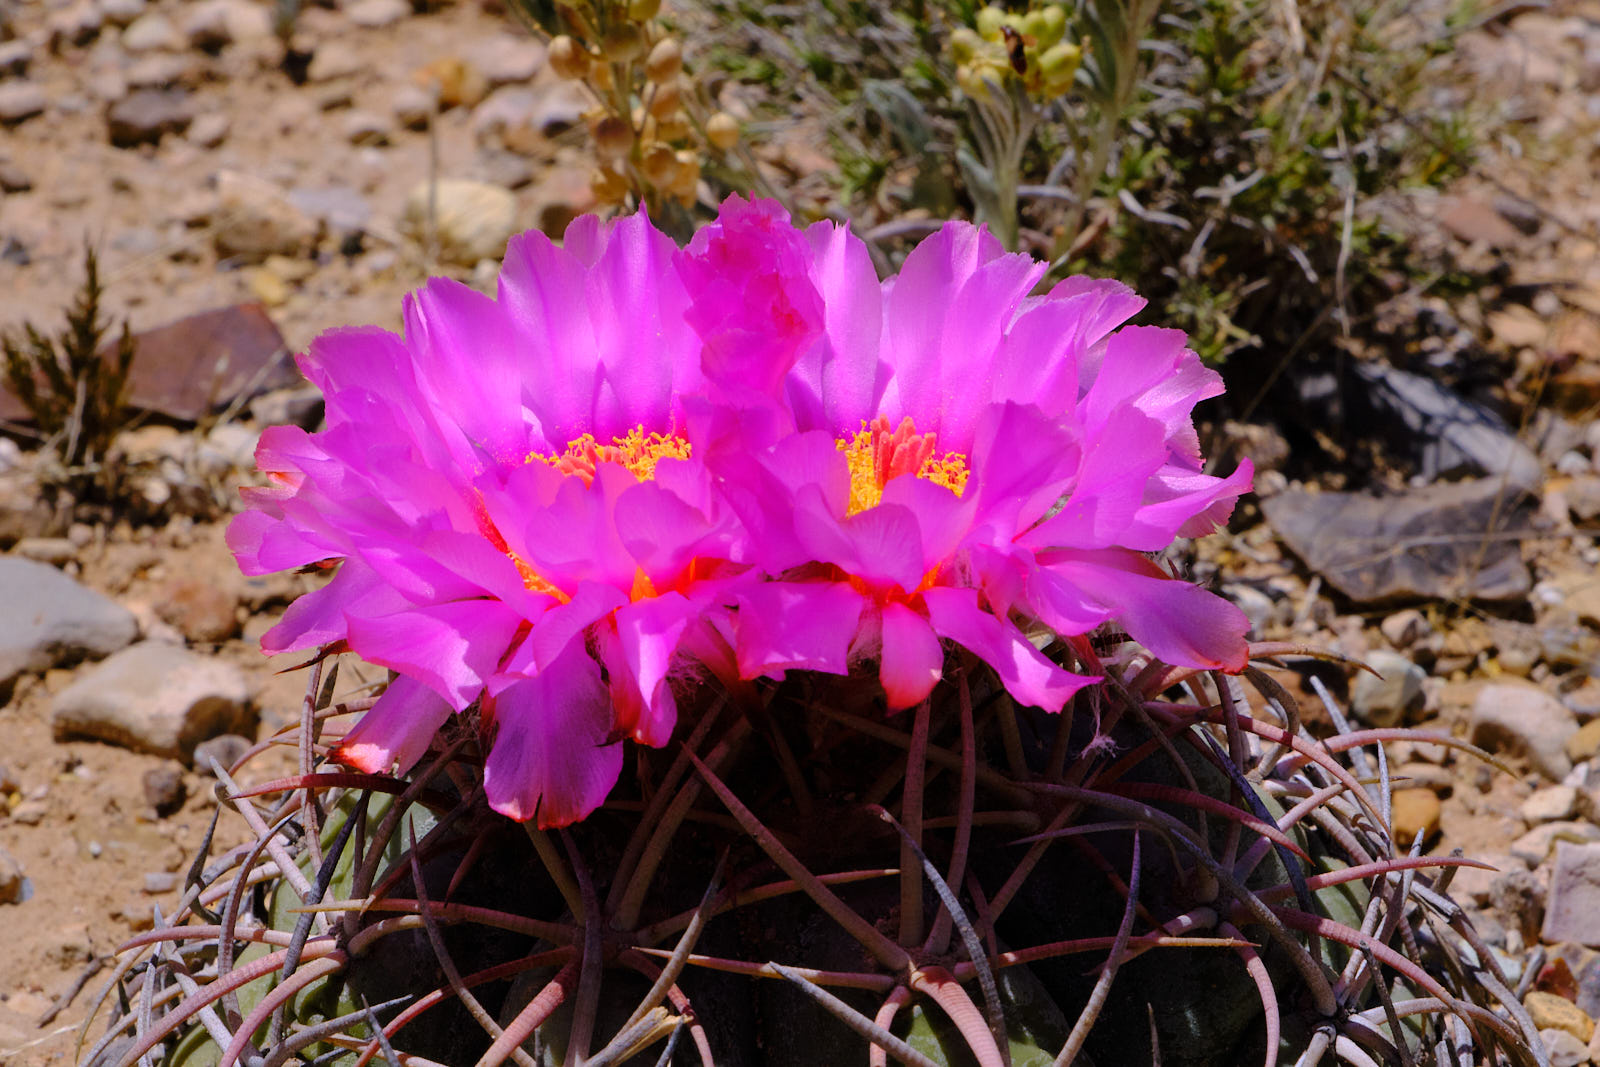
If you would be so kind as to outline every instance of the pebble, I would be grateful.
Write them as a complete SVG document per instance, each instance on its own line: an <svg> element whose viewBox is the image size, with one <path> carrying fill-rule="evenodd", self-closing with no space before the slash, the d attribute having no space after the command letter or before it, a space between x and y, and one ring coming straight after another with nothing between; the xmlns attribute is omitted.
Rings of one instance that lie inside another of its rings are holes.
<svg viewBox="0 0 1600 1067"><path fill-rule="evenodd" d="M182 54L152 54L141 58L126 71L126 84L135 89L156 88L168 88L197 81L199 69L195 60L190 56Z"/></svg>
<svg viewBox="0 0 1600 1067"><path fill-rule="evenodd" d="M182 134L193 119L188 93L181 89L143 89L131 93L111 106L107 115L109 138L114 146L126 148L148 143L158 143L164 134Z"/></svg>
<svg viewBox="0 0 1600 1067"><path fill-rule="evenodd" d="M1480 907L1486 906L1490 899L1493 883L1507 872L1526 870L1526 864L1520 858L1503 853L1487 853L1470 857L1488 864L1496 870L1468 867L1458 868L1449 886L1450 895L1459 901L1468 901Z"/></svg>
<svg viewBox="0 0 1600 1067"><path fill-rule="evenodd" d="M0 124L15 124L42 113L47 106L47 96L41 88L31 82L21 81L0 85Z"/></svg>
<svg viewBox="0 0 1600 1067"><path fill-rule="evenodd" d="M434 200L436 216L435 233L441 257L451 263L470 267L485 259L499 259L504 253L507 241L517 230L516 199L508 190L485 183L459 179L438 181ZM406 201L403 216L404 227L418 240L425 239L430 194L428 181L413 187Z"/></svg>
<svg viewBox="0 0 1600 1067"><path fill-rule="evenodd" d="M127 26L146 12L148 0L98 0L98 6L105 21L118 26Z"/></svg>
<svg viewBox="0 0 1600 1067"><path fill-rule="evenodd" d="M1472 710L1471 741L1493 752L1507 750L1524 753L1546 778L1560 782L1571 771L1571 762L1565 751L1566 742L1578 729L1573 713L1552 696L1533 685L1502 683L1485 686L1479 693Z"/></svg>
<svg viewBox="0 0 1600 1067"><path fill-rule="evenodd" d="M591 105L583 90L574 82L562 81L547 88L540 95L538 108L533 117L534 125L545 138L552 138L578 124Z"/></svg>
<svg viewBox="0 0 1600 1067"><path fill-rule="evenodd" d="M24 871L19 861L2 847L0 847L0 905L18 903L22 900L25 877Z"/></svg>
<svg viewBox="0 0 1600 1067"><path fill-rule="evenodd" d="M234 595L213 581L180 578L165 585L159 596L157 611L161 618L178 629L191 643L219 643L232 637L239 629L236 615L237 601Z"/></svg>
<svg viewBox="0 0 1600 1067"><path fill-rule="evenodd" d="M1566 754L1575 763L1595 758L1600 752L1600 719L1591 719L1569 738L1566 745Z"/></svg>
<svg viewBox="0 0 1600 1067"><path fill-rule="evenodd" d="M420 86L412 85L405 85L394 90L390 97L390 108L395 118L405 128L415 130L425 129L431 120L435 105L434 95Z"/></svg>
<svg viewBox="0 0 1600 1067"><path fill-rule="evenodd" d="M251 739L237 734L224 734L205 741L196 746L194 754L194 767L203 774L209 776L213 775L212 764L213 760L222 765L224 769L230 769L254 744Z"/></svg>
<svg viewBox="0 0 1600 1067"><path fill-rule="evenodd" d="M59 567L75 558L77 554L77 546L66 538L50 537L29 537L17 541L12 547L11 551L14 555Z"/></svg>
<svg viewBox="0 0 1600 1067"><path fill-rule="evenodd" d="M191 46L210 51L219 50L226 45L268 37L273 34L272 13L267 7L244 0L206 0L192 6L183 22L183 31Z"/></svg>
<svg viewBox="0 0 1600 1067"><path fill-rule="evenodd" d="M1420 788L1429 790L1440 796L1447 796L1453 792L1457 775L1446 767L1420 761L1414 761L1396 766L1391 763L1391 774L1397 786L1407 788Z"/></svg>
<svg viewBox="0 0 1600 1067"><path fill-rule="evenodd" d="M1400 849L1409 849L1412 843L1420 836L1425 843L1439 833L1442 808L1439 798L1430 788L1401 788L1392 793L1392 821L1395 843Z"/></svg>
<svg viewBox="0 0 1600 1067"><path fill-rule="evenodd" d="M307 386L275 390L258 397L250 402L249 409L252 421L262 427L278 425L294 425L311 430L321 421L324 411L324 396L315 386Z"/></svg>
<svg viewBox="0 0 1600 1067"><path fill-rule="evenodd" d="M235 171L223 170L217 176L218 205L212 236L220 253L226 256L261 258L274 253L293 256L305 254L315 239L317 230L316 222L294 205L276 185L261 178Z"/></svg>
<svg viewBox="0 0 1600 1067"><path fill-rule="evenodd" d="M1523 860L1531 866L1538 866L1547 859L1559 842L1587 844L1600 842L1600 827L1583 821L1568 820L1545 823L1532 829L1513 841L1509 847L1511 854Z"/></svg>
<svg viewBox="0 0 1600 1067"><path fill-rule="evenodd" d="M499 34L474 46L468 52L465 60L483 76L491 88L508 84L526 82L532 79L544 65L546 57L545 46L538 40L525 36Z"/></svg>
<svg viewBox="0 0 1600 1067"><path fill-rule="evenodd" d="M1579 813L1579 791L1572 786L1562 785L1537 790L1522 802L1519 810L1523 819L1533 824L1538 824L1571 819Z"/></svg>
<svg viewBox="0 0 1600 1067"><path fill-rule="evenodd" d="M1387 616L1380 625L1380 631L1395 649L1404 650L1426 638L1433 631L1424 614L1415 609L1405 609Z"/></svg>
<svg viewBox="0 0 1600 1067"><path fill-rule="evenodd" d="M404 0L359 0L344 9L344 13L353 24L365 28L382 28L400 21L411 13L411 5Z"/></svg>
<svg viewBox="0 0 1600 1067"><path fill-rule="evenodd" d="M82 586L53 567L30 560L0 557L0 603L13 606L0 614L0 687L6 686L24 671L39 672L83 658L104 656L126 647L137 637L137 624L132 614L109 599Z"/></svg>
<svg viewBox="0 0 1600 1067"><path fill-rule="evenodd" d="M58 740L74 737L91 737L138 751L179 759L189 759L199 741L253 726L255 715L248 705L250 687L238 668L222 660L201 656L176 646L155 642L144 642L125 649L79 675L73 683L53 698L51 714L53 731Z"/></svg>
<svg viewBox="0 0 1600 1067"><path fill-rule="evenodd" d="M458 57L444 57L416 71L413 76L414 81L425 88L437 91L441 108L472 107L484 98L489 88L486 79L475 68Z"/></svg>
<svg viewBox="0 0 1600 1067"><path fill-rule="evenodd" d="M33 49L28 41L19 39L0 43L0 75L11 76L20 76L25 74L32 58Z"/></svg>
<svg viewBox="0 0 1600 1067"><path fill-rule="evenodd" d="M1592 947L1600 947L1600 842L1581 844L1562 843L1557 847L1554 871L1551 880L1548 903L1541 934L1543 939L1550 942L1570 941Z"/></svg>
<svg viewBox="0 0 1600 1067"><path fill-rule="evenodd" d="M150 872L143 875L143 889L145 893L154 895L167 893L176 889L179 883L179 877L176 873L166 872Z"/></svg>
<svg viewBox="0 0 1600 1067"><path fill-rule="evenodd" d="M1550 1067L1584 1067L1589 1062L1586 1046L1569 1032L1558 1029L1541 1029L1540 1036L1549 1060Z"/></svg>
<svg viewBox="0 0 1600 1067"><path fill-rule="evenodd" d="M471 128L479 144L494 148L503 148L526 152L536 147L535 141L537 137L535 117L538 111L539 93L527 87L507 87L496 90L473 110Z"/></svg>
<svg viewBox="0 0 1600 1067"><path fill-rule="evenodd" d="M310 83L321 83L362 73L366 65L359 51L351 45L337 41L331 41L318 46L307 68L306 77Z"/></svg>
<svg viewBox="0 0 1600 1067"><path fill-rule="evenodd" d="M1364 660L1377 674L1362 670L1357 671L1350 685L1350 708L1352 716L1359 722L1372 727L1387 727L1401 724L1406 718L1422 709L1425 697L1423 683L1425 672L1404 655L1379 649L1368 654Z"/></svg>
<svg viewBox="0 0 1600 1067"><path fill-rule="evenodd" d="M146 804L162 817L172 814L182 807L186 793L181 766L170 762L145 771L142 780L143 793Z"/></svg>
<svg viewBox="0 0 1600 1067"><path fill-rule="evenodd" d="M389 144L393 128L389 119L377 113L363 110L353 110L344 117L342 124L345 138L352 145L363 146L370 145L379 146Z"/></svg>
<svg viewBox="0 0 1600 1067"><path fill-rule="evenodd" d="M56 51L64 45L78 47L86 45L98 35L105 21L102 10L88 0L82 0L52 14L47 23L47 33L51 49Z"/></svg>
<svg viewBox="0 0 1600 1067"><path fill-rule="evenodd" d="M136 18L123 32L120 42L123 49L129 52L166 51L177 51L186 46L183 37L169 19L157 12L149 12Z"/></svg>
<svg viewBox="0 0 1600 1067"><path fill-rule="evenodd" d="M1526 994L1523 1002L1536 1028L1540 1030L1558 1030L1566 1032L1577 1038L1580 1048L1586 1044L1594 1034L1596 1023L1573 1002L1557 994L1535 990Z"/></svg>
<svg viewBox="0 0 1600 1067"><path fill-rule="evenodd" d="M191 124L186 135L187 140L198 147L206 149L213 149L219 146L227 137L231 130L231 122L227 115L220 112L211 112L197 116Z"/></svg>
<svg viewBox="0 0 1600 1067"><path fill-rule="evenodd" d="M42 822L48 812L47 806L41 801L29 800L18 804L11 812L11 820L22 825L37 825Z"/></svg>
<svg viewBox="0 0 1600 1067"><path fill-rule="evenodd" d="M288 200L303 213L317 222L328 232L341 240L351 236L358 236L366 231L373 213L370 202L355 188L343 185L327 186L303 186L290 189L287 195Z"/></svg>
<svg viewBox="0 0 1600 1067"><path fill-rule="evenodd" d="M19 792L21 788L21 781L8 766L0 764L0 802L7 795L14 792Z"/></svg>

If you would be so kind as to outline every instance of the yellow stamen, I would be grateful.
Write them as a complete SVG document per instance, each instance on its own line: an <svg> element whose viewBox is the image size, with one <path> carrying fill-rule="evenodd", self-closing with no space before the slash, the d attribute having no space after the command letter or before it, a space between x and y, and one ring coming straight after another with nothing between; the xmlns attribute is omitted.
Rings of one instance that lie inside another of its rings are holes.
<svg viewBox="0 0 1600 1067"><path fill-rule="evenodd" d="M603 461L622 465L641 482L653 478L657 464L665 458L687 459L690 454L690 442L675 434L645 433L641 425L622 437L613 437L611 444L601 444L590 434L585 434L569 442L565 451L555 457L536 452L527 457L528 461L540 460L564 473L578 476L588 484L592 484L597 465Z"/></svg>
<svg viewBox="0 0 1600 1067"><path fill-rule="evenodd" d="M947 488L958 497L962 496L970 474L966 457L956 451L935 455L937 438L935 433L917 433L910 419L906 418L891 432L886 416L880 416L847 441L839 440L836 447L846 454L850 475L848 514L853 515L878 505L888 482L902 475L911 474Z"/></svg>

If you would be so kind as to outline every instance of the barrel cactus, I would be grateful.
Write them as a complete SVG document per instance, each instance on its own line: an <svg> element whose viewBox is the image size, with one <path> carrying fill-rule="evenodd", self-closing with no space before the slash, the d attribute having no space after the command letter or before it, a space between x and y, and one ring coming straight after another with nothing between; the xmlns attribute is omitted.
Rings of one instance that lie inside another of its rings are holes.
<svg viewBox="0 0 1600 1067"><path fill-rule="evenodd" d="M1537 1040L1494 959L1446 894L1452 870L1472 860L1401 854L1390 828L1383 730L1310 738L1292 696L1263 669L1308 649L1247 643L1244 615L1159 562L1171 543L1222 523L1252 473L1205 474L1191 409L1222 388L1175 331L1122 325L1141 305L1123 285L1074 277L1035 295L1046 268L963 223L945 226L880 283L862 242L832 222L797 230L774 204L734 199L682 250L640 217L574 223L560 249L535 233L512 241L496 300L436 279L407 302L405 338L372 329L324 334L300 362L328 399L325 430L269 429L230 543L248 573L310 567L334 573L263 638L268 652L304 652L309 684L298 727L266 743L295 747L299 774L253 784L247 764L219 769L219 802L255 830L256 842L196 863L176 912L126 945L113 984L119 1009L87 1057L94 1064L474 1063L915 1064L1533 1062ZM339 690L345 656L388 669L377 689Z"/></svg>

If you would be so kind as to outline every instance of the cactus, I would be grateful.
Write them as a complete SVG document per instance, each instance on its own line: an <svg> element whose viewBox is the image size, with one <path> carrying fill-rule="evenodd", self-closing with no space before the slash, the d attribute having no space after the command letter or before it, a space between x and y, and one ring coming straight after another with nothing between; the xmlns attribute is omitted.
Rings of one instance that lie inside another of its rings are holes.
<svg viewBox="0 0 1600 1067"><path fill-rule="evenodd" d="M409 778L325 770L320 762L343 721L375 702L370 695L331 700L336 672L313 665L301 722L268 742L297 747L302 774L244 789L236 781L251 758L219 773L219 800L259 832L255 844L195 865L177 911L124 946L113 984L121 1007L85 1062L127 1065L164 1050L164 1064L335 1062L835 1063L1006 1064L1157 1062L1169 1064L1311 1063L1328 1051L1347 1061L1533 1063L1531 1033L1494 959L1446 894L1451 870L1474 861L1400 854L1387 824L1388 771L1362 752L1404 731L1344 732L1318 742L1305 733L1290 695L1253 666L1245 679L1166 667L1130 643L1059 642L1052 654L1106 678L1055 715L1016 706L986 667L954 662L928 701L891 719L879 716L863 679L804 674L737 693L703 684L683 704L680 745L635 751L638 769L589 820L553 834L505 819L485 806L478 740L470 720L453 721ZM1253 662L1305 655L1303 648L1254 645Z"/></svg>

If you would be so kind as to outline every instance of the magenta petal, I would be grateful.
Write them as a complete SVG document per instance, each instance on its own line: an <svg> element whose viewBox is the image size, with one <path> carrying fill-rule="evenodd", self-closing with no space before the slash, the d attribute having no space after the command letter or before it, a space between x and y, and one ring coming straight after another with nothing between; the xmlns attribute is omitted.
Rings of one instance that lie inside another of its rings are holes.
<svg viewBox="0 0 1600 1067"><path fill-rule="evenodd" d="M942 676L944 657L940 642L926 619L900 602L889 602L882 608L882 643L879 666L880 680L885 692L889 711L897 711L914 705L925 699Z"/></svg>
<svg viewBox="0 0 1600 1067"><path fill-rule="evenodd" d="M814 492L795 494L795 532L816 561L836 564L847 572L877 586L897 586L906 593L916 589L931 564L924 550L918 515L907 507L885 503L841 520L826 512Z"/></svg>
<svg viewBox="0 0 1600 1067"><path fill-rule="evenodd" d="M348 639L352 649L369 661L404 673L426 683L460 711L478 697L488 676L496 670L522 620L519 615L498 602L483 599L413 607L382 617L349 620Z"/></svg>
<svg viewBox="0 0 1600 1067"><path fill-rule="evenodd" d="M624 753L621 742L608 742L612 724L610 702L597 665L577 641L546 670L486 701L486 711L493 719L497 731L484 768L484 788L491 807L518 821L536 820L541 828L565 826L582 819L602 803L620 774Z"/></svg>
<svg viewBox="0 0 1600 1067"><path fill-rule="evenodd" d="M632 737L656 748L668 744L676 719L676 706L671 693L668 678L680 638L695 612L694 606L680 594L668 593L641 600L616 612L614 619L618 646L638 709L636 720L631 726ZM613 677L614 691L619 680Z"/></svg>
<svg viewBox="0 0 1600 1067"><path fill-rule="evenodd" d="M944 587L927 590L924 594L930 621L937 632L975 653L994 669L1011 695L1022 703L1056 713L1077 690L1100 679L1065 671L1042 655L1010 621L998 618L978 607L976 590Z"/></svg>
<svg viewBox="0 0 1600 1067"><path fill-rule="evenodd" d="M1070 583L1115 612L1114 616L1132 636L1163 662L1184 667L1242 671L1248 662L1247 635L1251 624L1243 612L1231 603L1192 584L1167 575L1158 565L1139 553L1121 549L1099 551L1052 553L1040 559L1061 581Z"/></svg>
<svg viewBox="0 0 1600 1067"><path fill-rule="evenodd" d="M332 580L322 588L302 596L289 605L280 621L263 635L261 642L263 652L270 654L315 648L347 638L349 618L387 615L407 609L411 604L360 559L346 559L340 565Z"/></svg>
<svg viewBox="0 0 1600 1067"><path fill-rule="evenodd" d="M864 605L863 596L844 583L768 582L752 587L738 596L738 660L740 677L747 679L763 676L779 677L788 669L813 670L842 675L849 672L848 654Z"/></svg>
<svg viewBox="0 0 1600 1067"><path fill-rule="evenodd" d="M451 714L451 707L428 687L404 675L395 678L373 706L346 735L333 752L333 759L364 772L375 774L405 774L425 752L432 738Z"/></svg>

